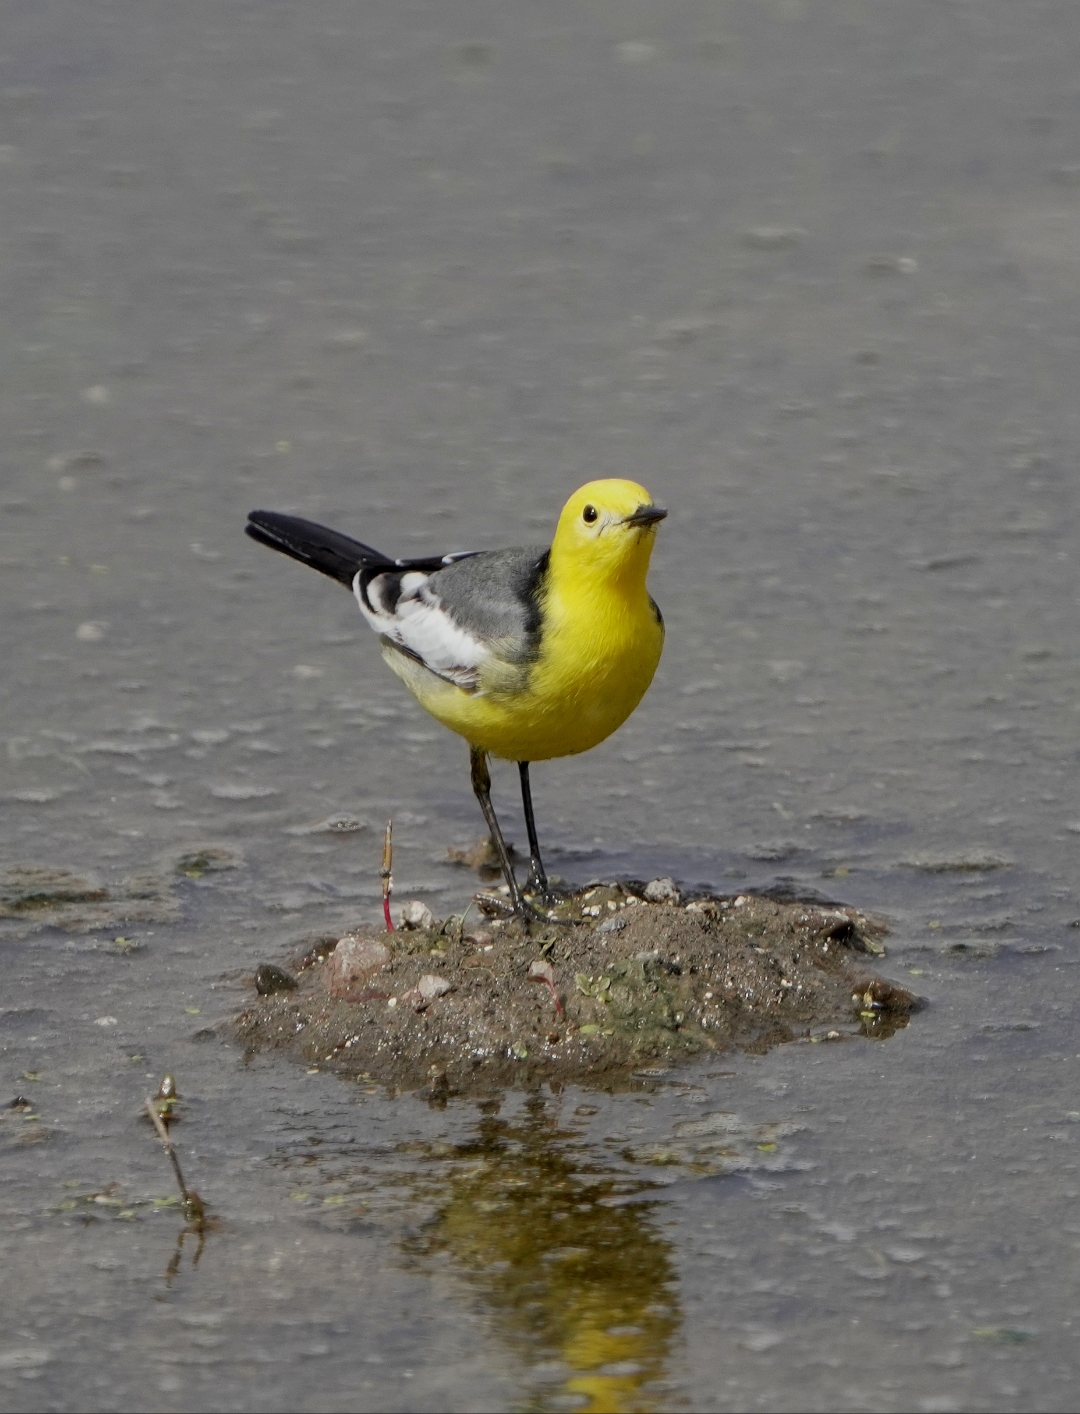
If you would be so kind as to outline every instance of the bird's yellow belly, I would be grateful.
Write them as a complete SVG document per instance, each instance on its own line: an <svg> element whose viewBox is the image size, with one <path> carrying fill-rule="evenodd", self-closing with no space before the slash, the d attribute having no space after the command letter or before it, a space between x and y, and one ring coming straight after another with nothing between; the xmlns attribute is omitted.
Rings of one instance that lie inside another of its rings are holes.
<svg viewBox="0 0 1080 1414"><path fill-rule="evenodd" d="M652 680L663 646L663 629L648 598L632 612L622 603L604 615L594 602L585 623L551 609L538 659L530 665L511 672L512 682L501 683L496 677L473 694L444 681L389 647L383 651L387 661L430 714L474 745L500 758L535 761L585 752L615 731L637 706Z"/></svg>

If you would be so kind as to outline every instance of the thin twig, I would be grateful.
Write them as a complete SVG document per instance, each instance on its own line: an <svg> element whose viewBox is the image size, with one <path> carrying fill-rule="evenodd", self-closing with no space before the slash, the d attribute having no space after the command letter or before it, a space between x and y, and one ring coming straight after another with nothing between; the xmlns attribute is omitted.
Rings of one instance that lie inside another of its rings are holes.
<svg viewBox="0 0 1080 1414"><path fill-rule="evenodd" d="M390 909L390 900L393 886L392 869L393 850L392 845L392 818L387 824L384 840L382 862L382 866L380 870L380 878L382 882L383 909L386 926L388 933L394 931Z"/></svg>
<svg viewBox="0 0 1080 1414"><path fill-rule="evenodd" d="M145 1101L145 1109L171 1162L180 1192L185 1217L201 1231L205 1216L202 1201L194 1190L190 1190L186 1185L175 1149L153 1099L147 1097Z"/></svg>

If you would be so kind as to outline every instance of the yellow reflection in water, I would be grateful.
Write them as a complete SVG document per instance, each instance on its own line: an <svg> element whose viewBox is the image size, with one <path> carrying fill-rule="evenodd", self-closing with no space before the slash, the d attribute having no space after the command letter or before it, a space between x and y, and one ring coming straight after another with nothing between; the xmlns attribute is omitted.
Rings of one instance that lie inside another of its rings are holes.
<svg viewBox="0 0 1080 1414"><path fill-rule="evenodd" d="M437 1199L437 1213L409 1248L413 1254L449 1253L492 1311L499 1331L528 1363L559 1362L563 1381L547 1388L548 1394L579 1395L574 1407L600 1414L650 1410L656 1405L648 1386L664 1377L671 1347L680 1325L670 1245L656 1229L651 1203L631 1198L651 1186L589 1161L566 1130L559 1129L543 1099L536 1097L518 1120L499 1118L497 1102L486 1106L475 1135L468 1142L431 1156L451 1160L440 1182L423 1179L424 1196ZM531 1408L543 1409L548 1397L539 1391Z"/></svg>

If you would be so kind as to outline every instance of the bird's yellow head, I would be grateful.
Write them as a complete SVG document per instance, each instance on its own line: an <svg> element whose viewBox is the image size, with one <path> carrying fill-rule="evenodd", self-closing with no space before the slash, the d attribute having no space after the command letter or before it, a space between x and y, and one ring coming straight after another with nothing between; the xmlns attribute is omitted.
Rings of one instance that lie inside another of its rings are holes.
<svg viewBox="0 0 1080 1414"><path fill-rule="evenodd" d="M648 491L640 485L627 480L605 479L587 483L571 496L561 512L552 546L552 555L566 570L572 566L581 574L640 577L643 584L654 542L657 523L667 515L666 510L655 506Z"/></svg>

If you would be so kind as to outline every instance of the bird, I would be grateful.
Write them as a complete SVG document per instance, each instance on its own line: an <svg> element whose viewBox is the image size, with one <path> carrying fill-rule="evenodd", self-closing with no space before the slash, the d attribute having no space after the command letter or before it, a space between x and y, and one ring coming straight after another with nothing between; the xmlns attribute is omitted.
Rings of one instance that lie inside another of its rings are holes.
<svg viewBox="0 0 1080 1414"><path fill-rule="evenodd" d="M469 744L471 783L488 828L515 914L525 921L538 916L527 897L550 907L558 898L544 868L535 825L529 763L582 753L602 742L629 717L650 685L661 656L665 632L662 614L645 587L657 526L668 514L642 485L625 479L600 479L576 489L561 511L550 545L460 552L421 558L392 558L338 531L291 515L262 510L250 511L245 532L255 540L317 570L351 589L369 626L378 634L384 660L430 714ZM523 892L491 801L490 756L517 762L530 855L529 874Z"/></svg>

